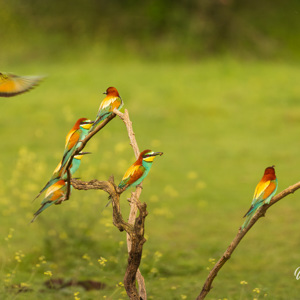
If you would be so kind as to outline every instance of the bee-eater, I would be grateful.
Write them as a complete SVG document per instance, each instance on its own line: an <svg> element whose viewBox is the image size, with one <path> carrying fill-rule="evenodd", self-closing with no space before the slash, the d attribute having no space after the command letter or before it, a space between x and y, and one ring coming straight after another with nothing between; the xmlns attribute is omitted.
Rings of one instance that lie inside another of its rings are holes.
<svg viewBox="0 0 300 300"><path fill-rule="evenodd" d="M0 73L0 96L3 97L9 97L17 95L27 91L31 89L40 83L40 81L45 77L41 76L18 76L13 74L7 73Z"/></svg>
<svg viewBox="0 0 300 300"><path fill-rule="evenodd" d="M247 213L245 215L246 219L243 225L242 226L242 230L246 227L247 227L251 219L258 209L265 204L269 204L272 198L275 194L277 190L278 186L278 181L275 174L275 170L274 167L276 166L272 166L265 169L264 174L262 178L256 187L253 198L251 206Z"/></svg>
<svg viewBox="0 0 300 300"><path fill-rule="evenodd" d="M125 188L126 189L130 187L134 187L141 183L148 174L152 165L153 161L157 155L158 155L162 156L163 152L154 152L150 150L143 150L145 151L141 152L136 162L132 165L129 168L124 175L122 179L122 180L118 186L121 189Z"/></svg>
<svg viewBox="0 0 300 300"><path fill-rule="evenodd" d="M123 107L123 102L116 88L112 87L110 87L103 93L107 95L101 103L94 123L90 130L91 131L93 131L98 124L107 117L112 114L114 108L118 109L119 110Z"/></svg>
<svg viewBox="0 0 300 300"><path fill-rule="evenodd" d="M86 118L79 118L73 127L69 132L66 137L65 149L63 155L62 161L61 162L61 166L59 170L60 172L61 170L63 175L64 174L66 170L66 168L72 155L74 154L76 150L80 145L80 141L84 139L88 133L93 123L93 122L89 120Z"/></svg>
<svg viewBox="0 0 300 300"><path fill-rule="evenodd" d="M44 210L50 206L50 205L55 204L59 201L64 201L67 193L67 184L65 180L59 180L49 187L46 192L45 197L41 204L42 205L38 211L34 213L34 217L31 222L33 222L38 215Z"/></svg>
<svg viewBox="0 0 300 300"><path fill-rule="evenodd" d="M67 180L67 173L62 174L61 163L62 162L60 162L55 169L50 179L47 183L35 198L35 199L39 197L45 190L58 181L62 179ZM70 174L73 175L78 169L80 165L82 157L86 154L90 154L90 152L80 152L80 153L74 156L72 162L70 166Z"/></svg>

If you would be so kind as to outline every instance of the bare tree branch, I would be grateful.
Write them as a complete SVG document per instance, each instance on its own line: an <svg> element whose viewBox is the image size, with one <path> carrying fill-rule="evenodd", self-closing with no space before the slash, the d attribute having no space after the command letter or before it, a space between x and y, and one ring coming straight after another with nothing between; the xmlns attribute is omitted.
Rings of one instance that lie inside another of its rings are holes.
<svg viewBox="0 0 300 300"><path fill-rule="evenodd" d="M113 112L120 117L123 122L124 122L128 132L128 136L130 141L130 144L132 147L136 158L139 158L138 157L140 153L138 145L136 141L134 131L133 133L132 123L130 120L128 110L126 109L125 108L124 113L122 113L116 109L114 109Z"/></svg>
<svg viewBox="0 0 300 300"><path fill-rule="evenodd" d="M71 182L72 185L75 189L82 190L99 189L104 191L108 193L112 200L113 208L113 222L116 227L121 231L132 232L133 230L133 226L124 221L120 209L120 200L119 202L120 195L117 190L113 177L109 177L111 178L107 181L104 181L92 180L88 182L80 181L82 180L72 179Z"/></svg>
<svg viewBox="0 0 300 300"><path fill-rule="evenodd" d="M140 213L133 224L127 223L123 218L120 209L120 191L115 184L112 176L108 181L102 181L94 180L87 182L81 181L76 179L72 179L71 183L73 187L79 190L100 189L108 193L112 200L113 212L113 222L116 227L121 231L126 231L130 237L131 245L131 249L129 252L128 263L124 279L124 285L127 293L130 299L137 300L143 299L140 295L136 288L136 275L140 264L142 253L142 249L143 245L146 241L144 237L144 229L145 219L147 215L146 204L139 202L137 205Z"/></svg>
<svg viewBox="0 0 300 300"><path fill-rule="evenodd" d="M243 230L239 229L238 233L222 256L210 272L204 284L201 292L196 299L199 300L203 300L212 288L212 284L219 271L223 266L230 258L235 249L238 245L242 239L257 221L260 218L265 216L266 212L269 208L280 200L292 193L293 193L300 188L300 182L299 182L287 188L277 195L272 198L269 204L263 205L256 213L251 220L248 226Z"/></svg>
<svg viewBox="0 0 300 300"><path fill-rule="evenodd" d="M81 141L81 145L78 147L73 156L73 157L78 154L79 154L80 150L81 152L85 146L90 139L99 131L103 128L114 118L115 118L116 114L112 113L111 115L106 118L100 123L99 123L97 127L92 131Z"/></svg>
<svg viewBox="0 0 300 300"><path fill-rule="evenodd" d="M128 262L124 279L124 285L127 293L130 299L139 300L146 300L147 297L144 278L143 277L138 269L141 261L143 244L145 243L144 230L145 219L147 215L146 204L139 201L139 197L142 189L141 185L137 186L136 192L132 193L130 200L129 200L131 208L128 222L125 222L120 211L120 196L125 189L119 189L115 184L112 176L108 181L102 181L94 180L87 182L72 179L71 183L74 188L87 190L92 189L100 189L106 191L109 195L112 201L113 213L113 224L121 231L126 231L127 235L127 246L129 255ZM129 118L129 115L126 109L123 115L118 110L114 110L114 113L97 126L95 130L88 134L76 151L73 156L82 151L89 139L108 123L117 114L122 119L126 126L131 145L133 148L136 158L139 156L139 150L132 127L132 123ZM139 286L139 293L136 288L136 279ZM138 209L140 213L138 217L136 217Z"/></svg>
<svg viewBox="0 0 300 300"><path fill-rule="evenodd" d="M119 116L124 123L128 132L128 136L136 158L138 158L140 153L138 145L133 130L132 123L129 117L129 114L127 109L122 113L116 109L114 109L114 113ZM130 224L134 224L136 217L139 205L141 205L139 198L141 194L142 188L142 184L136 187L136 191L132 193L129 200L130 206L130 212L128 222ZM139 295L142 300L147 300L147 296L145 282L144 278L141 273L139 269L137 269L136 278L138 283L139 289ZM132 248L132 244L131 235L127 233L127 248L130 257L130 255Z"/></svg>

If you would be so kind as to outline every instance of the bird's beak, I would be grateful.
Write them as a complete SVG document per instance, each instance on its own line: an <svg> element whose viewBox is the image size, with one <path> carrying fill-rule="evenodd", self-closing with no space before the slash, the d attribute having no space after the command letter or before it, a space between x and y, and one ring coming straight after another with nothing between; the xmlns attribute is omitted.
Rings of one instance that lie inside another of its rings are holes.
<svg viewBox="0 0 300 300"><path fill-rule="evenodd" d="M107 92L102 93L106 95L107 95Z"/></svg>
<svg viewBox="0 0 300 300"><path fill-rule="evenodd" d="M80 152L79 155L80 155L93 154L91 152Z"/></svg>
<svg viewBox="0 0 300 300"><path fill-rule="evenodd" d="M152 156L154 156L161 155L159 156L163 155L163 152L155 152L150 155Z"/></svg>

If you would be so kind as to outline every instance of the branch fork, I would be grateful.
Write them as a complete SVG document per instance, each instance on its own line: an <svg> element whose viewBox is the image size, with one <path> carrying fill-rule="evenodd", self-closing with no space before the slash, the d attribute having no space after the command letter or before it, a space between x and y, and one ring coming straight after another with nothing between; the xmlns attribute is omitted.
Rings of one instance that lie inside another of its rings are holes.
<svg viewBox="0 0 300 300"><path fill-rule="evenodd" d="M71 183L74 188L79 190L100 189L108 193L112 201L113 215L113 224L121 231L126 231L127 234L128 262L124 279L124 286L130 299L139 300L147 300L147 297L144 278L139 270L139 266L141 261L143 245L146 241L144 234L145 219L148 214L146 204L139 201L142 188L141 184L136 187L136 191L132 193L129 201L130 203L130 212L128 222L125 221L121 213L120 204L120 196L127 188L119 189L116 185L112 176L108 181L102 181L94 180L86 182L71 178L70 174L68 172L68 183ZM82 140L80 145L75 152L73 156L81 152L90 139L109 122L117 115L119 116L126 126L131 146L132 146L136 159L139 155L139 150L132 127L132 123L129 118L129 114L127 110L123 113L120 112L116 109L114 109L113 114L108 117L102 122ZM66 169L68 169L71 163L73 157L71 157L69 164ZM136 287L136 279L139 287L139 292ZM137 212L139 209L139 215L137 218Z"/></svg>

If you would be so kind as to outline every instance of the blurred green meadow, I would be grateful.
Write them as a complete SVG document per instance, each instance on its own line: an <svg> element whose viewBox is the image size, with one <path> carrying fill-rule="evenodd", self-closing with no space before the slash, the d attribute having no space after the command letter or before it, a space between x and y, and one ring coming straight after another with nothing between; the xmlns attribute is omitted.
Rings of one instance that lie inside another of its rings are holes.
<svg viewBox="0 0 300 300"><path fill-rule="evenodd" d="M31 201L49 178L61 157L66 134L80 116L94 119L104 90L111 85L117 87L129 112L140 149L150 148L156 151L163 151L164 155L156 159L152 169L144 184L141 200L147 202L149 214L146 223L146 242L141 266L150 299L192 299L197 296L214 261L219 259L235 235L251 202L254 189L266 166L275 164L279 183L279 191L298 181L300 109L299 65L284 63L248 62L225 58L194 62L165 63L131 60L108 62L101 58L95 63L92 55L86 54L83 59L79 54L68 60L31 62L14 68L4 64L3 69L10 68L20 74L48 74L47 79L37 88L21 96L1 100L2 111L1 126L2 153L1 166L1 224L0 228L1 278L1 297L5 299L73 299L76 291L81 299L127 299L123 287L117 286L123 279L127 260L125 236L112 225L111 207L104 209L108 195L101 191L72 191L71 199L59 206L50 207L39 216L33 224L29 223L41 200ZM273 206L247 235L216 279L208 299L298 299L299 283L293 275L300 262L298 253L300 236L299 229L300 194L296 193ZM112 173L118 183L134 158L125 127L120 119L116 118L89 142L85 150L94 153L85 157L76 176L84 180L106 180ZM45 288L42 283L49 278L47 271L51 271L54 278L101 281L106 284L106 289L88 292L77 287L53 291ZM18 283L29 287L32 291L16 294L8 288ZM129 190L123 195L122 207L125 217L128 212Z"/></svg>
<svg viewBox="0 0 300 300"><path fill-rule="evenodd" d="M0 0L1 71L24 75L47 75L46 79L32 91L12 98L1 98L0 136L1 140L0 178L0 299L82 299L128 299L122 283L127 263L126 235L113 227L111 206L106 208L107 194L101 191L80 191L73 189L70 200L47 209L30 225L33 214L40 206L42 198L32 201L50 177L62 156L66 135L79 117L95 118L105 90L111 85L117 88L129 113L140 149L150 149L164 152L163 156L156 158L150 173L143 184L141 201L147 202L146 237L140 269L145 277L148 299L196 299L209 272L231 242L243 222L243 216L250 207L254 190L266 167L275 164L279 187L278 192L299 181L300 84L299 38L295 34L300 27L297 1L271 3L227 1L180 1L176 5L171 1L146 1L139 5L132 1L127 6L119 1L108 2L92 0L84 6L82 0L60 1L12 0L8 2ZM299 299L299 283L293 274L299 266L300 233L299 229L300 195L298 191L275 204L246 236L216 278L207 299L214 300L223 299ZM118 184L127 169L135 160L124 123L117 116L87 144L85 150L93 153L84 157L75 177L85 180L106 180L113 174ZM89 291L81 286L67 286L61 289L47 288L44 283L50 279L102 282L106 286L102 289ZM128 199L132 189L122 195L122 209L125 219L129 211ZM119 17L111 21L112 13Z"/></svg>

